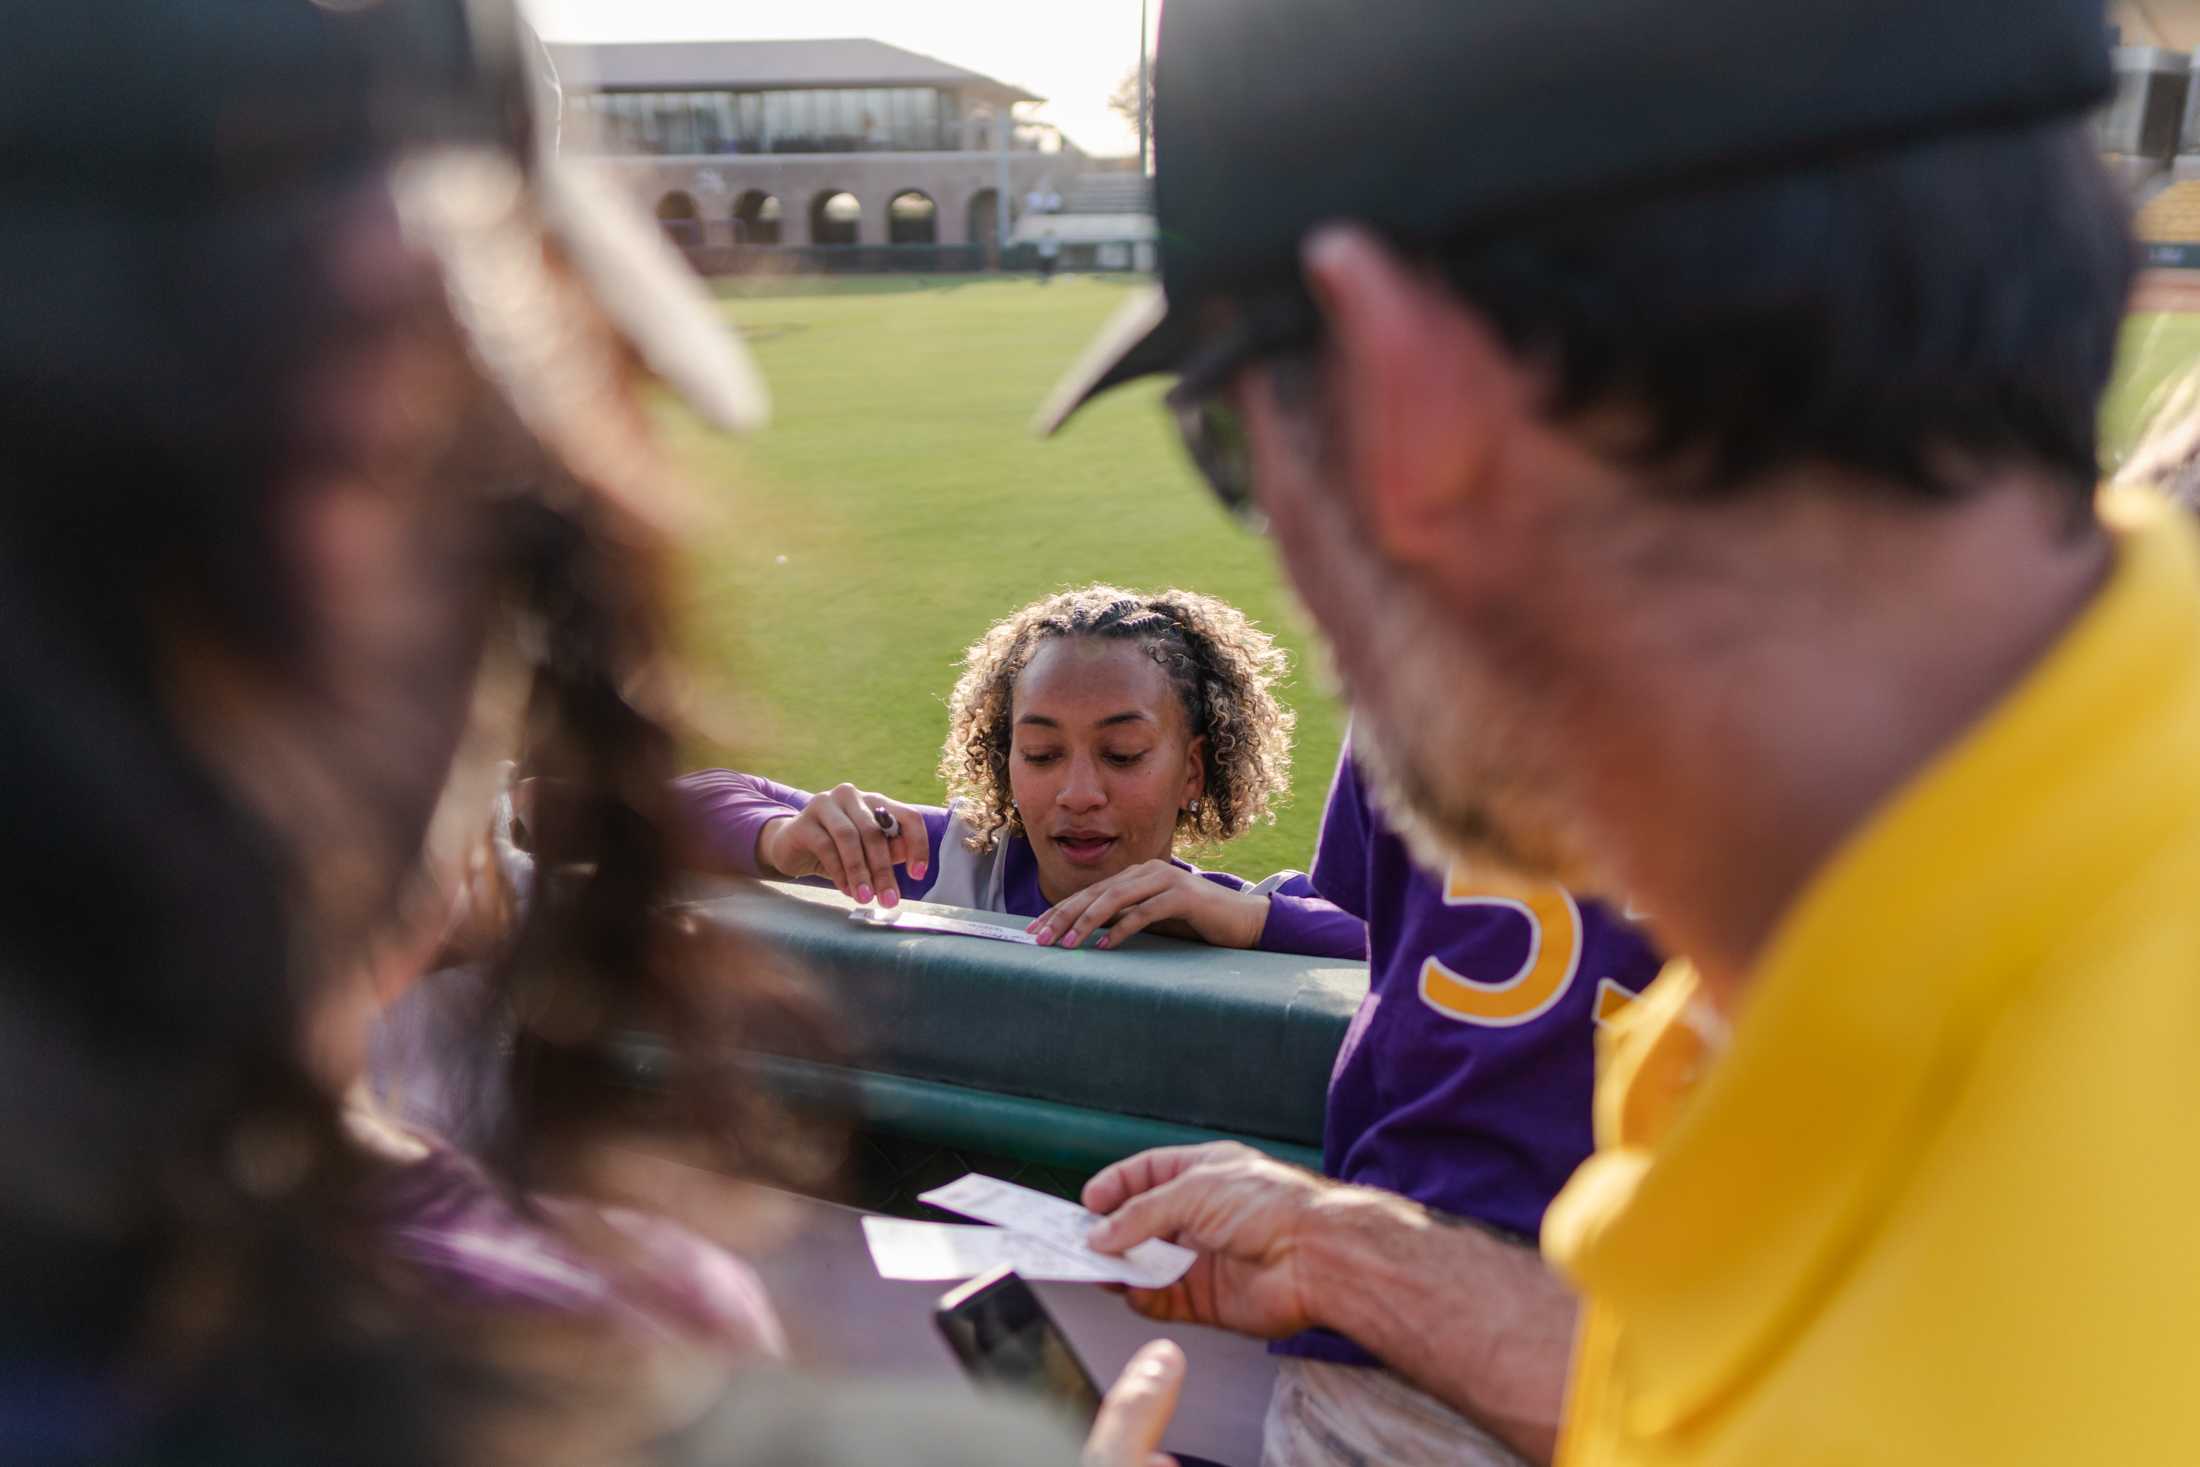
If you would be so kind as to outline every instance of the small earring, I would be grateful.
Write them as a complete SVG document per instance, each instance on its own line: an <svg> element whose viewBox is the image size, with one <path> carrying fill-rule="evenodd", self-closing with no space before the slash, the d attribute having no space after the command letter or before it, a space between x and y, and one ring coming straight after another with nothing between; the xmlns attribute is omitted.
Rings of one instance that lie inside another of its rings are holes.
<svg viewBox="0 0 2200 1467"><path fill-rule="evenodd" d="M1194 798L1189 803L1187 807L1187 813L1195 817L1200 813L1201 806L1201 802L1198 798Z"/></svg>

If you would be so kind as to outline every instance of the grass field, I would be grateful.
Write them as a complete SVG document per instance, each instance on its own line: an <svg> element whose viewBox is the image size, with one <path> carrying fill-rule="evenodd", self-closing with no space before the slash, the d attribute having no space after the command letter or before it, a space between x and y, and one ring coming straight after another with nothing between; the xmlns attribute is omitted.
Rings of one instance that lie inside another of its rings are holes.
<svg viewBox="0 0 2200 1467"><path fill-rule="evenodd" d="M684 625L700 665L725 669L763 706L744 716L734 749L698 749L812 788L844 778L907 798L936 801L945 704L962 649L998 616L1064 586L1104 580L1139 588L1186 586L1230 599L1280 635L1295 656L1291 699L1301 712L1294 794L1275 826L1255 829L1218 861L1250 874L1306 864L1339 740L1339 717L1307 658L1308 642L1262 544L1223 517L1186 466L1151 385L1111 395L1050 444L1033 439L1026 425L1055 377L1126 295L1126 284L1104 279L939 281L884 278L771 289L728 298L772 384L775 425L748 445L723 444L673 420L695 473L725 490L726 525L694 548Z"/></svg>
<svg viewBox="0 0 2200 1467"><path fill-rule="evenodd" d="M692 750L696 762L730 761L814 788L845 778L913 800L940 798L934 769L945 726L944 702L962 648L999 615L1045 592L1100 579L1140 588L1186 586L1231 599L1279 635L1295 656L1290 697L1301 717L1293 795L1275 825L1251 832L1217 861L1251 876L1307 864L1341 724L1265 545L1234 528L1211 503L1184 462L1150 383L1105 398L1054 443L1033 440L1026 423L1056 375L1126 294L1123 281L1074 277L1044 288L1029 280L887 277L729 287L726 305L747 334L775 393L775 425L749 444L710 438L675 413L668 423L696 477L720 492L725 520L691 547L682 613L685 641L701 670L722 675L749 699L726 742ZM2104 416L2112 453L2120 453L2156 385L2200 357L2200 316L2134 317L2121 382Z"/></svg>

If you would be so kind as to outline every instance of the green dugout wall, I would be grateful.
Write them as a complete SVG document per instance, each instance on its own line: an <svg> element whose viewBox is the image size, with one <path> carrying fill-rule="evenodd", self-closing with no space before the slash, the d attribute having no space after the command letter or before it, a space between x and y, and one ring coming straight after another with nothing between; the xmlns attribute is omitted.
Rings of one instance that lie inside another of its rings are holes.
<svg viewBox="0 0 2200 1467"><path fill-rule="evenodd" d="M915 1193L976 1168L1068 1195L1105 1164L1148 1146L1237 1138L1301 1165L1318 1166L1327 1078L1349 1021L1366 990L1365 965L1229 950L1142 936L1117 951L1067 951L862 925L850 921L851 904L832 891L772 883L724 882L694 888L686 907L698 920L730 926L755 945L758 959L789 967L830 1005L842 1035L839 1063L764 1051L745 1057L762 1081L796 1104L842 1112L853 1128L853 1200L884 1210L906 1210ZM630 1051L639 1081L655 1066L656 1044L637 1037ZM1020 930L1022 919L952 910L954 916Z"/></svg>

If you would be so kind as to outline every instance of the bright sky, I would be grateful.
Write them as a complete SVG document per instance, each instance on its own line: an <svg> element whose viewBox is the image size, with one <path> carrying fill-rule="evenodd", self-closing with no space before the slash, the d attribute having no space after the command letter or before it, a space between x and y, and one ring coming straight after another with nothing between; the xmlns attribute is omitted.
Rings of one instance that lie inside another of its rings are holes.
<svg viewBox="0 0 2200 1467"><path fill-rule="evenodd" d="M868 37L917 51L1021 86L1050 100L1036 115L1057 124L1085 151L1103 155L1136 152L1135 132L1108 110L1105 100L1125 71L1137 64L1140 0L808 0L766 5L747 0L522 0L538 28L549 40L590 42Z"/></svg>

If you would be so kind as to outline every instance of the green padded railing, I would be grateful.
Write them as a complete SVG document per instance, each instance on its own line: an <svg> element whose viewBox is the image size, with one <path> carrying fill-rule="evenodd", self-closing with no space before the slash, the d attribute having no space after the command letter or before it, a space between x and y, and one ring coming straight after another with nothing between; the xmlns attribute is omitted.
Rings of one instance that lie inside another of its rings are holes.
<svg viewBox="0 0 2200 1467"><path fill-rule="evenodd" d="M713 882L696 886L686 907L700 920L724 924L796 968L829 1002L845 1028L846 1068L771 1053L752 1057L760 1078L795 1102L852 1107L858 1130L899 1145L1000 1158L1074 1178L1145 1147L1231 1136L1301 1164L1318 1165L1327 1082L1337 1049L1366 987L1365 965L1214 948L1151 937L1137 937L1118 950L1064 951L851 923L851 903L829 890L773 883ZM1020 928L1021 919L908 904L972 920Z"/></svg>
<svg viewBox="0 0 2200 1467"><path fill-rule="evenodd" d="M852 1103L868 1128L956 1150L1012 1156L1045 1167L1087 1174L1138 1150L1217 1139L1218 1131L895 1075L863 1072L770 1056L758 1056L754 1063L757 1076L777 1093L799 1103L825 1105ZM1316 1169L1321 1165L1321 1147L1248 1136L1241 1138L1284 1160Z"/></svg>

